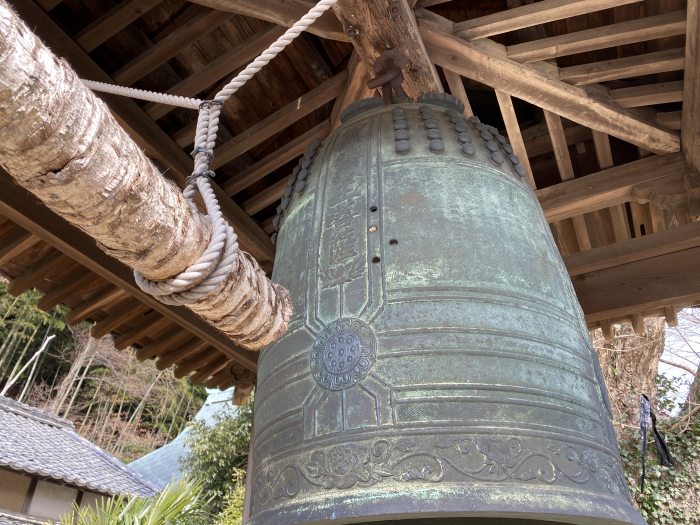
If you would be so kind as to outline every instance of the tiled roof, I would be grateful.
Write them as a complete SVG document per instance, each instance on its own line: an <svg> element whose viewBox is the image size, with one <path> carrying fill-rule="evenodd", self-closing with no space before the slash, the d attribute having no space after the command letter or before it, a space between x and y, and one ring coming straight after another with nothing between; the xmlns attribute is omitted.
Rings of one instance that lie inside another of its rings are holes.
<svg viewBox="0 0 700 525"><path fill-rule="evenodd" d="M0 396L0 466L13 470L62 481L67 484L101 493L113 495L118 494L151 496L158 491L155 487L116 459L76 433L71 422L45 413L37 409Z"/></svg>
<svg viewBox="0 0 700 525"><path fill-rule="evenodd" d="M45 521L37 520L31 518L27 516L19 515L12 513L8 513L0 510L0 525L41 525L46 523Z"/></svg>

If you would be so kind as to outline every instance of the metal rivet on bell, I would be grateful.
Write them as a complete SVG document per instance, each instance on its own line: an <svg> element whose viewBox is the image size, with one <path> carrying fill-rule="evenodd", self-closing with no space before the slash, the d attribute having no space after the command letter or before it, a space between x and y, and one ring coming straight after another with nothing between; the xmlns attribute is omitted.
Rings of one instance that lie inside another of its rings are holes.
<svg viewBox="0 0 700 525"><path fill-rule="evenodd" d="M466 132L469 128L467 124L463 122L459 122L454 125L454 129L458 132Z"/></svg>
<svg viewBox="0 0 700 525"><path fill-rule="evenodd" d="M290 202L290 199L287 197L285 197L281 199L280 207L281 205L282 210L286 210Z"/></svg>
<svg viewBox="0 0 700 525"><path fill-rule="evenodd" d="M396 152L400 153L404 153L409 151L410 149L410 143L406 140L399 140L395 142L395 148Z"/></svg>
<svg viewBox="0 0 700 525"><path fill-rule="evenodd" d="M481 122L479 118L476 116L471 116L470 118L469 116L469 121L475 124Z"/></svg>
<svg viewBox="0 0 700 525"><path fill-rule="evenodd" d="M434 152L440 152L444 150L444 145L442 140L436 139L430 141L429 146L430 150Z"/></svg>
<svg viewBox="0 0 700 525"><path fill-rule="evenodd" d="M516 165L520 163L519 158L518 156L514 154L510 154L508 157L509 161L513 164Z"/></svg>
<svg viewBox="0 0 700 525"><path fill-rule="evenodd" d="M306 183L305 181L301 180L295 184L294 189L295 192L300 193L305 189Z"/></svg>
<svg viewBox="0 0 700 525"><path fill-rule="evenodd" d="M457 137L460 143L467 143L472 142L471 136L469 133L463 132L464 133L459 133Z"/></svg>
<svg viewBox="0 0 700 525"><path fill-rule="evenodd" d="M270 239L273 245L276 244L277 236L278 236L277 232L274 232L270 237Z"/></svg>
<svg viewBox="0 0 700 525"><path fill-rule="evenodd" d="M476 150L476 148L473 144L469 143L464 143L466 144L463 144L461 149L463 153L464 153L470 156L475 154Z"/></svg>
<svg viewBox="0 0 700 525"><path fill-rule="evenodd" d="M406 120L400 119L396 120L395 120L393 124L394 130L407 129L408 127Z"/></svg>
<svg viewBox="0 0 700 525"><path fill-rule="evenodd" d="M492 152L496 152L500 149L498 144L492 140L488 140L485 144L487 148L488 149Z"/></svg>
<svg viewBox="0 0 700 525"><path fill-rule="evenodd" d="M409 134L408 130L396 130L394 134L394 139L397 140L405 140L409 138Z"/></svg>
<svg viewBox="0 0 700 525"><path fill-rule="evenodd" d="M436 120L430 119L425 121L424 126L427 129L431 129L438 128L438 124Z"/></svg>
<svg viewBox="0 0 700 525"><path fill-rule="evenodd" d="M475 122L477 123L473 123L473 127L477 130L480 131L484 129L484 125L479 122Z"/></svg>
<svg viewBox="0 0 700 525"><path fill-rule="evenodd" d="M450 116L449 117L449 121L454 124L464 122L464 118L459 115L452 115Z"/></svg>
<svg viewBox="0 0 700 525"><path fill-rule="evenodd" d="M480 134L482 138L486 141L490 141L493 140L494 137L493 136L489 131L483 130Z"/></svg>
<svg viewBox="0 0 700 525"><path fill-rule="evenodd" d="M273 226L276 230L279 226L281 218L280 215L277 215L273 218L272 223Z"/></svg>
<svg viewBox="0 0 700 525"><path fill-rule="evenodd" d="M300 164L301 162L299 164L295 165L292 171L291 178L292 179L294 179L301 168Z"/></svg>
<svg viewBox="0 0 700 525"><path fill-rule="evenodd" d="M525 177L526 173L522 165L519 164L515 166L514 169L519 176L521 177Z"/></svg>
<svg viewBox="0 0 700 525"><path fill-rule="evenodd" d="M284 197L290 197L292 193L293 190L291 186L287 186L286 190L284 194ZM280 213L280 209L276 212L279 214ZM279 209L279 206L278 207Z"/></svg>
<svg viewBox="0 0 700 525"><path fill-rule="evenodd" d="M302 181L307 179L309 172L307 169L301 169L298 174L297 179Z"/></svg>
<svg viewBox="0 0 700 525"><path fill-rule="evenodd" d="M308 169L311 165L312 161L312 159L307 157L302 158L301 167L304 170Z"/></svg>
<svg viewBox="0 0 700 525"><path fill-rule="evenodd" d="M507 140L506 137L505 137L499 133L495 135L497 136L496 137L497 141L502 144L506 144Z"/></svg>
<svg viewBox="0 0 700 525"><path fill-rule="evenodd" d="M500 151L496 151L491 154L491 157L496 163L501 164L505 159L503 155Z"/></svg>
<svg viewBox="0 0 700 525"><path fill-rule="evenodd" d="M439 129L429 129L427 132L427 137L430 139L438 139L442 138L441 133Z"/></svg>
<svg viewBox="0 0 700 525"><path fill-rule="evenodd" d="M277 215L281 215L282 211L283 211L281 205L278 205L276 208L276 213Z"/></svg>
<svg viewBox="0 0 700 525"><path fill-rule="evenodd" d="M504 144L503 147L504 151L506 151L506 153L511 154L513 153L513 149L511 145L509 144Z"/></svg>

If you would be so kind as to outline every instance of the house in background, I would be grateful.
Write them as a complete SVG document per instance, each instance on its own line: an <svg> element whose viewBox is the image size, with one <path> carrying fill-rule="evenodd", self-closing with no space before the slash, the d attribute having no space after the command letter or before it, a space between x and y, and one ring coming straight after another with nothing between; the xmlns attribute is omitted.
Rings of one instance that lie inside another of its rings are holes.
<svg viewBox="0 0 700 525"><path fill-rule="evenodd" d="M151 483L161 489L171 482L183 478L182 461L189 453L186 443L191 427L187 426L174 440L134 461L128 465L130 469L139 473ZM207 425L215 424L219 415L232 414L237 413L237 408L233 403L234 387L222 391L213 389L208 390L208 396L204 404L194 417L194 421L202 421Z"/></svg>
<svg viewBox="0 0 700 525"><path fill-rule="evenodd" d="M101 498L121 494L131 496L151 496L158 492L157 488L119 461L76 433L72 422L45 413L35 408L0 396L0 525L45 523L48 519L58 521L62 515L71 511L74 503L82 507L92 505Z"/></svg>

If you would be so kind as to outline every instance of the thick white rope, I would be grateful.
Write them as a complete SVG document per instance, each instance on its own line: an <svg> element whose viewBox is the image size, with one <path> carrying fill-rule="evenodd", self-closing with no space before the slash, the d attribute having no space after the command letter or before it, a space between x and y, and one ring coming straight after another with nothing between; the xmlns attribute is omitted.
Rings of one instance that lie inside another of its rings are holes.
<svg viewBox="0 0 700 525"><path fill-rule="evenodd" d="M83 84L91 90L113 94L148 101L175 106L191 109L198 109L203 100L187 97L185 97L133 88L89 80L82 79Z"/></svg>
<svg viewBox="0 0 700 525"><path fill-rule="evenodd" d="M237 265L241 264L236 234L224 218L209 180L215 174L208 169L213 156L222 104L239 89L317 19L335 4L338 0L320 0L308 13L291 27L250 64L234 78L212 100L200 102L193 154L194 158L194 169L188 180L183 193L188 200L193 202L197 192L201 194L212 225L212 234L209 245L196 262L176 276L165 281L150 281L135 271L136 282L141 289L167 304L189 304L205 298L222 284Z"/></svg>

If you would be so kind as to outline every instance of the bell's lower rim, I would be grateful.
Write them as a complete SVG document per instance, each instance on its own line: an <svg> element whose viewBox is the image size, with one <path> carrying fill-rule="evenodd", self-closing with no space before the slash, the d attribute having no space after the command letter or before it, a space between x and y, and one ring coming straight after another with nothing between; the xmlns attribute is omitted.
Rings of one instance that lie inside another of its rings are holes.
<svg viewBox="0 0 700 525"><path fill-rule="evenodd" d="M627 501L618 496L607 497L603 495L571 490L556 490L512 484L511 486L425 487L409 491L389 488L380 490L366 489L314 498L295 504L285 504L270 508L254 515L246 525L347 525L355 524L376 525L466 525L471 524L498 525L502 523L516 525L520 519L527 525L647 525L640 513ZM455 521L451 518L462 518Z"/></svg>

